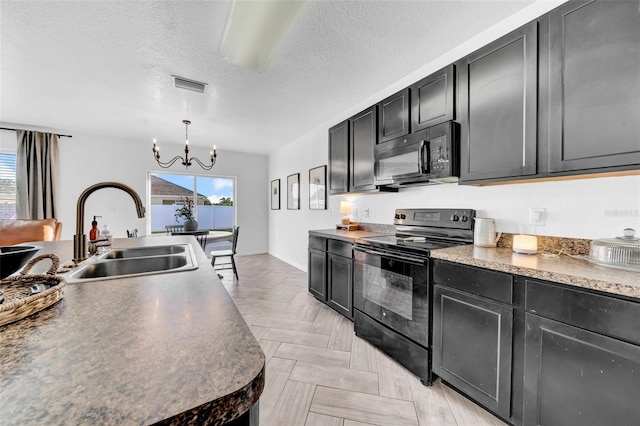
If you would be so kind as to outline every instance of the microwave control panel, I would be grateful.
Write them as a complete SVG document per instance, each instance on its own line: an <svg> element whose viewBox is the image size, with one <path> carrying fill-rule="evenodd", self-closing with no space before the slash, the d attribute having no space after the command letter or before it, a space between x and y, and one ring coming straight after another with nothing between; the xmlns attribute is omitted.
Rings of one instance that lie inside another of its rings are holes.
<svg viewBox="0 0 640 426"><path fill-rule="evenodd" d="M447 122L429 128L428 152L429 156L429 171L428 173L429 179L446 179L459 176L458 156L457 151L459 124L455 122Z"/></svg>
<svg viewBox="0 0 640 426"><path fill-rule="evenodd" d="M451 168L452 156L450 150L450 146L447 142L447 137L443 135L437 138L432 139L429 141L430 157L430 165L429 169L430 174L437 177L440 176L447 176L451 175Z"/></svg>

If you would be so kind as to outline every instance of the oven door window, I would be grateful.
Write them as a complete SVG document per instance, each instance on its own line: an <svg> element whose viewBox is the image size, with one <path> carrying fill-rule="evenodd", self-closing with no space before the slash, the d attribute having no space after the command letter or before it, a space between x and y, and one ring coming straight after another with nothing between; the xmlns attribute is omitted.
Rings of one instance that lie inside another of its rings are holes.
<svg viewBox="0 0 640 426"><path fill-rule="evenodd" d="M374 266L367 264L363 264L363 270L365 285L363 291L365 299L379 306L408 320L413 320L412 307L413 278L406 274L405 268L406 264L401 263L391 259L381 258L380 266Z"/></svg>

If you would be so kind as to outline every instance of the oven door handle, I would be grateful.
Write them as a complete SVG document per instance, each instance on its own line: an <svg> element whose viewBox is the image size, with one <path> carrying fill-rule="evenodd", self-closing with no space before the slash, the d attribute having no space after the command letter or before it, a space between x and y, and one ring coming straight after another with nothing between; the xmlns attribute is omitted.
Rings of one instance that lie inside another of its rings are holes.
<svg viewBox="0 0 640 426"><path fill-rule="evenodd" d="M387 252L376 251L359 247L356 247L353 249L367 254L389 258L400 261L406 263L411 263L416 264L422 266L426 266L427 262L427 259L413 256L409 255L405 255L391 254Z"/></svg>

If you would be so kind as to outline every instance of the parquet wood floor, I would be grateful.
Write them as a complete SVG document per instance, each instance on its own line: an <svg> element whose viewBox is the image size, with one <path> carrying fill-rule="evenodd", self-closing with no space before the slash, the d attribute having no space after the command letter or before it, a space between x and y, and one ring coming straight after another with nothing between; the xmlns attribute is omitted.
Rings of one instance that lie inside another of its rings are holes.
<svg viewBox="0 0 640 426"><path fill-rule="evenodd" d="M369 425L504 426L503 422L438 381L431 387L422 386L418 378L381 352L354 334L353 323L315 299L307 290L307 274L273 256L265 255L236 256L239 280L235 279L231 270L220 271L223 283L266 354L266 385L260 401L260 426L365 426Z"/></svg>

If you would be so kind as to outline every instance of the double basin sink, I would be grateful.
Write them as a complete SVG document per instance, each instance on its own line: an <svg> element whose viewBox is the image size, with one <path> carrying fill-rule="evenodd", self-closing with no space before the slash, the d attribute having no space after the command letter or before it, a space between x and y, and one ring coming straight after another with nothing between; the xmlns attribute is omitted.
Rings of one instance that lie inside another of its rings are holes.
<svg viewBox="0 0 640 426"><path fill-rule="evenodd" d="M95 256L89 259L67 277L67 282L79 282L100 280L116 278L123 278L154 274L192 270L198 267L193 250L189 244L167 245L114 249L104 254Z"/></svg>

